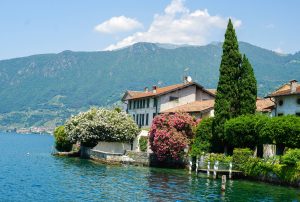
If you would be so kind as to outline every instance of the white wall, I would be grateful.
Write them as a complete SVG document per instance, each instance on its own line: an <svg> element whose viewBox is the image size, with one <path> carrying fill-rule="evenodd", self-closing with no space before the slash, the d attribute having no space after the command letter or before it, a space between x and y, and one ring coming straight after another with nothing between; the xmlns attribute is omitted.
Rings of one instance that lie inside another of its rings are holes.
<svg viewBox="0 0 300 202"><path fill-rule="evenodd" d="M132 106L131 110L128 110L128 114L130 114L133 118L133 113L136 117L137 114L145 114L145 117L144 122L146 122L146 114L148 113L149 115L148 126L146 125L143 127L150 127L153 119L153 113L156 113L156 107L153 107L154 103L154 99L152 98L150 98L150 101L149 108L146 107L146 108L133 109L133 103Z"/></svg>
<svg viewBox="0 0 300 202"><path fill-rule="evenodd" d="M153 106L154 104L154 99L150 97L150 103L149 108L145 108L133 109L133 103L131 110L128 110L128 112L133 118L133 113L136 117L137 114L149 114L148 126L143 126L146 127L150 127L152 123L153 119L153 114L157 112L160 113L163 111L179 106L196 101L197 100L207 100L214 99L214 97L208 94L200 89L195 86L197 85L192 85L185 88L172 92L162 95L157 98L157 109ZM180 98L178 100L170 101L171 96ZM213 112L210 112L209 116L213 116Z"/></svg>
<svg viewBox="0 0 300 202"><path fill-rule="evenodd" d="M277 106L277 110L276 108L277 116L279 113L283 113L285 115L292 114L290 115L295 115L296 113L300 113L300 106L297 102L297 99L300 98L300 95L291 95L287 96L284 96L276 98ZM283 102L283 105L281 106L280 107L278 103L280 99L281 100L282 98Z"/></svg>
<svg viewBox="0 0 300 202"><path fill-rule="evenodd" d="M125 152L125 150L131 150L131 144L129 143L111 142L100 142L92 149L95 150L100 151L105 153L118 154L124 154Z"/></svg>
<svg viewBox="0 0 300 202"><path fill-rule="evenodd" d="M175 91L164 95L160 96L158 100L159 112L164 111L169 109L172 108L195 101L196 101L196 86L194 85L187 87L180 90ZM170 101L170 96L179 97L178 101Z"/></svg>
<svg viewBox="0 0 300 202"><path fill-rule="evenodd" d="M196 99L197 101L208 100L214 99L214 97L209 94L198 88L197 87L196 95Z"/></svg>
<svg viewBox="0 0 300 202"><path fill-rule="evenodd" d="M149 131L145 130L141 130L141 131L135 139L134 138L133 145L133 150L136 151L140 151L139 146L139 139L142 137L148 137L148 135Z"/></svg>

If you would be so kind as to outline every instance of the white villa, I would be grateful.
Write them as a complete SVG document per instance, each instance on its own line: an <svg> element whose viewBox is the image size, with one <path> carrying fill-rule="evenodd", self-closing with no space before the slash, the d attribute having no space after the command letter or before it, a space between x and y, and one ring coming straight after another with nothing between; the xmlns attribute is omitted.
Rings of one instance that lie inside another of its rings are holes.
<svg viewBox="0 0 300 202"><path fill-rule="evenodd" d="M210 116L213 116L213 110L215 95L215 90L206 89L198 83L194 82L189 82L185 79L184 83L163 87L153 86L152 90L148 90L146 87L144 91L127 91L123 97L123 101L127 106L127 113L129 113L140 127L144 127L151 126L152 121L154 117L158 114L163 113L170 113L180 111L184 112L188 112L194 115L198 118Z"/></svg>
<svg viewBox="0 0 300 202"><path fill-rule="evenodd" d="M293 115L295 115L300 116L300 86L295 79L289 82L289 83L285 84L275 91L273 92L269 95L267 97L271 98L275 104L272 108L272 116Z"/></svg>
<svg viewBox="0 0 300 202"><path fill-rule="evenodd" d="M214 116L214 104L216 89L206 89L198 83L194 82L188 82L186 78L183 83L169 86L161 87L153 86L151 91L147 88L143 91L126 91L122 99L122 100L127 106L127 113L131 115L136 122L140 127L147 127L151 126L153 118L158 114L163 113L186 112L198 118L210 117ZM265 99L261 98L257 98L257 111L263 113L271 113L274 104L270 98Z"/></svg>

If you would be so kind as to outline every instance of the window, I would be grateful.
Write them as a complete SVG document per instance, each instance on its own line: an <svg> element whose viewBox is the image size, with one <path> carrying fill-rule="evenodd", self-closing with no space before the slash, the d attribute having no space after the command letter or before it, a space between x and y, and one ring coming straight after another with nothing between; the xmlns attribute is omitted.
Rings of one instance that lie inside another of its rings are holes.
<svg viewBox="0 0 300 202"><path fill-rule="evenodd" d="M149 124L149 114L147 112L146 117L146 121L145 125L148 126Z"/></svg>
<svg viewBox="0 0 300 202"><path fill-rule="evenodd" d="M139 101L138 99L137 101L137 109L139 109L140 108Z"/></svg>
<svg viewBox="0 0 300 202"><path fill-rule="evenodd" d="M139 114L137 114L136 117L136 124L139 125Z"/></svg>
<svg viewBox="0 0 300 202"><path fill-rule="evenodd" d="M178 101L179 99L179 98L174 96L170 96L169 99L169 101Z"/></svg>
<svg viewBox="0 0 300 202"><path fill-rule="evenodd" d="M134 110L136 107L136 101L134 99L133 108Z"/></svg>
<svg viewBox="0 0 300 202"><path fill-rule="evenodd" d="M145 108L146 101L147 100L143 99L143 108Z"/></svg>
<svg viewBox="0 0 300 202"><path fill-rule="evenodd" d="M145 116L143 113L141 117L142 117L141 125L144 126L144 122Z"/></svg>
<svg viewBox="0 0 300 202"><path fill-rule="evenodd" d="M138 101L140 102L140 108L143 108L143 100Z"/></svg>
<svg viewBox="0 0 300 202"><path fill-rule="evenodd" d="M296 112L295 114L296 116L300 116L300 112Z"/></svg>
<svg viewBox="0 0 300 202"><path fill-rule="evenodd" d="M128 108L130 110L132 106L130 105L132 105L132 101L130 100L129 99Z"/></svg>
<svg viewBox="0 0 300 202"><path fill-rule="evenodd" d="M135 122L135 114L133 114L133 119Z"/></svg>
<svg viewBox="0 0 300 202"><path fill-rule="evenodd" d="M300 106L300 98L297 99L297 104L299 104Z"/></svg>
<svg viewBox="0 0 300 202"><path fill-rule="evenodd" d="M153 113L153 119L156 115L156 113Z"/></svg>
<svg viewBox="0 0 300 202"><path fill-rule="evenodd" d="M147 108L149 108L150 104L150 99L148 97L147 102Z"/></svg>
<svg viewBox="0 0 300 202"><path fill-rule="evenodd" d="M285 114L282 113L278 113L278 116L283 116Z"/></svg>
<svg viewBox="0 0 300 202"><path fill-rule="evenodd" d="M153 99L154 103L153 101L153 107L156 107L157 105L157 98L155 98Z"/></svg>
<svg viewBox="0 0 300 202"><path fill-rule="evenodd" d="M278 106L282 106L283 104L283 100L279 100L278 104L280 105Z"/></svg>
<svg viewBox="0 0 300 202"><path fill-rule="evenodd" d="M140 127L142 124L142 114L140 114L139 125Z"/></svg>

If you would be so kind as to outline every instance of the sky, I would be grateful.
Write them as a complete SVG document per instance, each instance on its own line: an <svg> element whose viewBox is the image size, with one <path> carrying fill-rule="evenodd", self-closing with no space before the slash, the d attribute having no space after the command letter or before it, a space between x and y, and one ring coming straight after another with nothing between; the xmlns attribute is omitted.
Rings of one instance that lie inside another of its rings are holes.
<svg viewBox="0 0 300 202"><path fill-rule="evenodd" d="M239 41L244 41L280 53L294 53L300 50L300 28L299 24L300 14L300 0L251 0L246 1L234 0L130 0L123 1L119 0L51 0L46 1L34 0L1 0L0 5L0 59L6 59L44 53L58 53L65 50L80 51L91 51L112 50L128 46L134 43L144 41L148 42L199 45L205 45L217 41L223 41L228 18L232 18Z"/></svg>

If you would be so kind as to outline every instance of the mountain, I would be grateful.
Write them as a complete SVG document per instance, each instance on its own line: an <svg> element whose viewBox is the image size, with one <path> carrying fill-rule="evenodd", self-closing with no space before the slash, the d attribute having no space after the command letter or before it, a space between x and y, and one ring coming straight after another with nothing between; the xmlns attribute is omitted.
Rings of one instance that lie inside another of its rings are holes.
<svg viewBox="0 0 300 202"><path fill-rule="evenodd" d="M142 90L145 86L160 85L167 85L181 82L183 75L189 75L196 81L208 88L216 88L222 51L222 43L215 43L204 46L179 46L167 44L139 43L116 51L78 52L66 51L56 54L45 54L0 61L0 129L15 128L35 126L44 126L53 127L64 122L67 117L91 106L107 106L119 101L125 90ZM265 95L280 85L292 79L300 79L300 53L283 55L240 41L240 50L247 55L253 65L258 84L260 97Z"/></svg>

